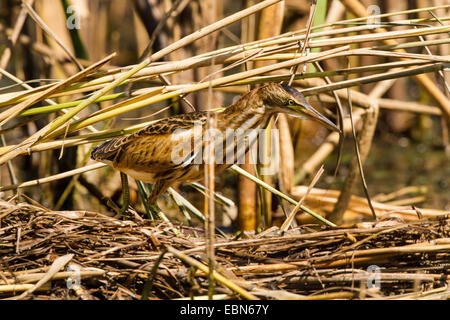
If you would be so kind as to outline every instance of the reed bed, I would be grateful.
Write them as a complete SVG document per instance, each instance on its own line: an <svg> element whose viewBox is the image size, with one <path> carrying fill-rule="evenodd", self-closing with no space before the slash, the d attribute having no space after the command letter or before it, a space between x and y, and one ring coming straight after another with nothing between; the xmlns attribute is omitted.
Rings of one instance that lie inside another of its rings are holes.
<svg viewBox="0 0 450 320"><path fill-rule="evenodd" d="M79 52L75 55L41 17L46 11L33 7L33 1L23 1L17 20L11 25L0 23L0 33L8 39L8 46L0 55L0 78L14 84L0 89L0 298L5 299L247 299L449 299L448 274L450 255L450 224L448 208L428 208L422 206L428 191L422 187L407 186L394 192L369 196L371 185L364 175L364 167L379 127L379 123L393 111L417 115L422 126L428 120L440 124L432 132L442 153L449 150L450 102L448 81L450 4L369 15L366 7L357 0L333 1L328 7L341 13L327 12L322 1L313 1L304 13L299 1L264 0L212 21L205 15L205 25L183 36L171 36L172 42L156 49L157 35L151 36L141 57L126 65L118 63L121 54L102 52L92 59ZM135 180L130 214L125 221L112 218L111 202L118 202L119 182L102 185L108 172L105 165L89 161L90 147L108 139L136 132L164 116L183 112L216 108L226 94L240 95L261 84L282 81L296 87L309 99L314 99L326 115L339 125L352 147L344 150L339 133L325 132L319 145L301 162L297 160L304 122L279 117L271 124L280 130L280 172L276 178L259 175L259 167L233 165L230 171L239 177L237 185L226 186L237 190L236 199L224 195L215 188L214 166L209 166L205 186L194 183L195 193L204 196L204 210L199 209L177 187L169 188L163 208L169 216L162 221L146 219L149 210L143 203L147 187ZM6 69L15 45L25 46L48 66L58 66L58 79L22 79ZM255 35L254 16L267 20L267 10L283 10L284 3L304 14L305 18L293 31L282 32L283 16ZM331 157L345 160L339 187L323 187L323 164ZM421 95L418 101L384 95L403 79L411 79ZM183 23L176 17L189 5L187 1L175 1L160 19L159 31L167 24L175 30ZM236 213L241 225L240 233L231 233L217 222L216 207L226 212ZM33 26L52 41L39 41L22 31L26 16L32 17ZM35 174L26 174L27 179L18 179L16 174L30 171L26 161L42 162ZM54 193L51 186L63 179L67 181L57 198L45 196ZM360 178L365 197L356 196L353 187ZM232 39L217 46L209 46L218 35ZM242 208L245 200L249 200L253 217L248 218ZM204 46L194 54L185 56L191 45ZM240 23L241 37L234 35L229 28ZM140 116L139 121L127 122L126 116ZM71 165L53 169L67 158ZM446 168L435 168L443 171L443 186L448 177ZM195 100L204 102L199 107L190 103Z"/></svg>
<svg viewBox="0 0 450 320"><path fill-rule="evenodd" d="M0 245L1 259L0 295L2 299L144 299L181 299L200 298L208 292L204 229L176 225L177 234L173 234L173 227L163 222L140 219L121 221L95 212L81 211L52 211L35 204L23 203L17 205L1 201L0 206ZM215 292L215 299L288 299L305 300L328 299L447 299L450 294L445 278L450 262L450 221L447 215L422 220L404 221L394 218L339 227L317 229L318 225L305 224L282 234L275 226L258 235L240 239L218 236L215 241L216 265L214 277L218 283ZM368 287L367 283L375 283L375 279L379 286Z"/></svg>

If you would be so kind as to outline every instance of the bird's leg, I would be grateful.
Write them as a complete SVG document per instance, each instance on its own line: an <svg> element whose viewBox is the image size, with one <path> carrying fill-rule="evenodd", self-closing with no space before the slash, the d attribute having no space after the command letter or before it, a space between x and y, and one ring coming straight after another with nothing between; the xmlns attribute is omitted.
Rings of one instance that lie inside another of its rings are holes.
<svg viewBox="0 0 450 320"><path fill-rule="evenodd" d="M128 178L126 174L122 172L120 172L121 181L122 189L122 197L123 203L121 208L119 209L115 208L116 213L115 218L120 218L127 212L130 202L130 195L129 191Z"/></svg>
<svg viewBox="0 0 450 320"><path fill-rule="evenodd" d="M166 220L161 216L162 211L161 210L157 204L157 200L159 196L167 190L170 185L171 184L166 181L162 180L157 180L154 184L152 188L151 193L147 200L147 205L151 212L154 216L158 216L161 220Z"/></svg>
<svg viewBox="0 0 450 320"><path fill-rule="evenodd" d="M147 200L147 204L150 211L152 215L157 217L169 225L172 231L178 236L183 237L182 233L176 228L172 224L166 216L159 207L156 202L159 196L167 190L171 186L171 181L165 180L158 180L154 184L150 195Z"/></svg>

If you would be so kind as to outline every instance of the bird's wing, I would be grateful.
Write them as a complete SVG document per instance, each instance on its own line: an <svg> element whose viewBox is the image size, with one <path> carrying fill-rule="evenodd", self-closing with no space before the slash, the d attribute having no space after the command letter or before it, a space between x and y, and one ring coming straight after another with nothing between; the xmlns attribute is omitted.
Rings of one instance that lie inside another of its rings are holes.
<svg viewBox="0 0 450 320"><path fill-rule="evenodd" d="M153 136L162 136L171 134L175 132L175 130L185 130L193 128L196 125L203 125L206 120L207 112L193 112L159 120L151 124L145 128L127 136L119 137L113 139L105 142L98 146L94 147L91 156L92 159L98 161L113 161L120 156L120 152L129 145L140 140L144 143L149 143L152 139Z"/></svg>
<svg viewBox="0 0 450 320"><path fill-rule="evenodd" d="M193 112L191 113L183 114L174 116L169 118L162 119L131 135L130 136L140 137L144 136L159 135L171 134L178 129L189 129L197 125L203 125L206 119L207 112Z"/></svg>

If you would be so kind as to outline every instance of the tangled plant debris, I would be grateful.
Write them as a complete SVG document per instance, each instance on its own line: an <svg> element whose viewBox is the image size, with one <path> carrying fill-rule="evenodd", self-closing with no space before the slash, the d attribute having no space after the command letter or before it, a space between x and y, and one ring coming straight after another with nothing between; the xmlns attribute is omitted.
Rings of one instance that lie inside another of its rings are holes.
<svg viewBox="0 0 450 320"><path fill-rule="evenodd" d="M17 205L1 201L0 206L0 298L46 299L141 299L146 287L152 289L145 295L150 299L175 299L206 295L208 286L206 273L188 263L195 259L197 264L206 264L204 233L202 229L174 225L181 236L173 234L173 227L164 223L145 220L121 221L98 213L82 211L51 211L35 205L24 203ZM387 220L376 223L365 223L344 228L318 228L314 225L304 225L280 235L277 226L252 238L238 239L219 237L216 242L217 273L244 292L261 299L332 299L341 298L364 299L442 299L450 295L447 285L450 262L450 218L443 216L437 218L410 222ZM216 298L235 299L243 296L225 285L217 285ZM160 260L161 252L166 252Z"/></svg>

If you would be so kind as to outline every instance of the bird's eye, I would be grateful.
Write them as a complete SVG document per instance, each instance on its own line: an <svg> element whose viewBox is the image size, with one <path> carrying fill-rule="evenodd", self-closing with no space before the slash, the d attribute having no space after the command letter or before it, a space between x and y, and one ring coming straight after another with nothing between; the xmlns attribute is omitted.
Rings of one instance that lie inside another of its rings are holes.
<svg viewBox="0 0 450 320"><path fill-rule="evenodd" d="M292 106L293 105L295 105L295 101L291 99L289 99L288 102L288 104Z"/></svg>

